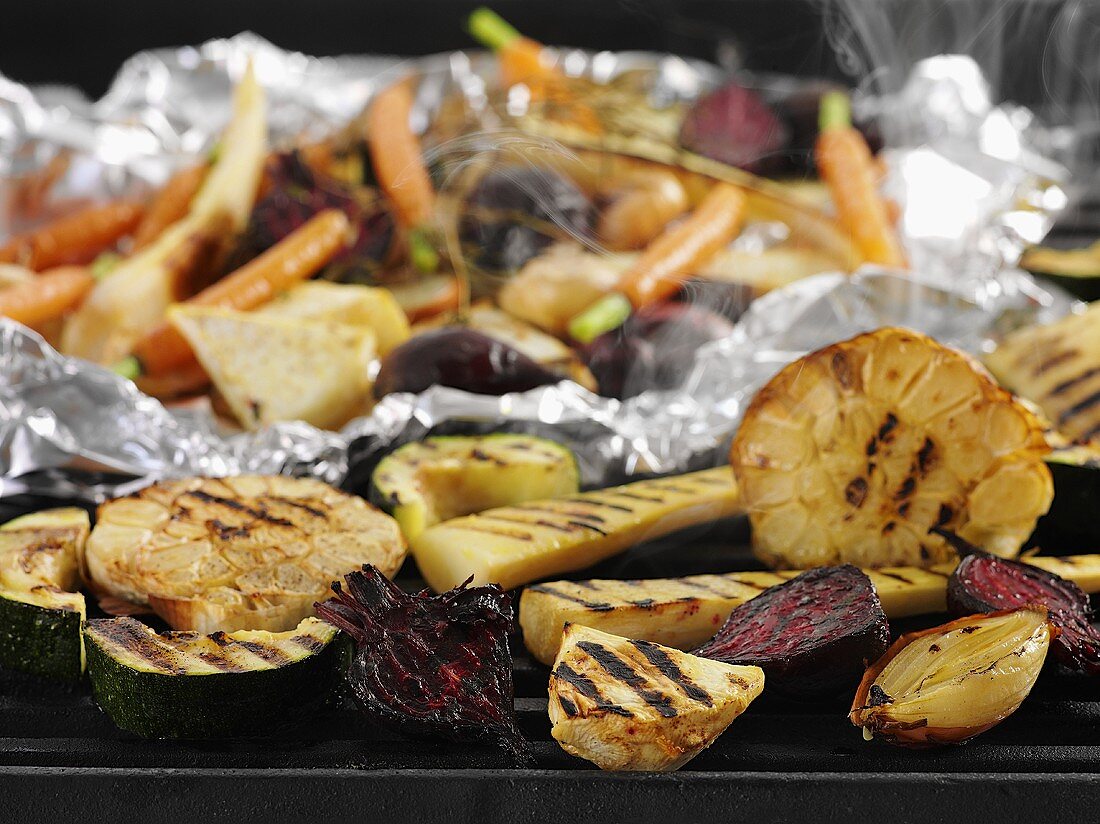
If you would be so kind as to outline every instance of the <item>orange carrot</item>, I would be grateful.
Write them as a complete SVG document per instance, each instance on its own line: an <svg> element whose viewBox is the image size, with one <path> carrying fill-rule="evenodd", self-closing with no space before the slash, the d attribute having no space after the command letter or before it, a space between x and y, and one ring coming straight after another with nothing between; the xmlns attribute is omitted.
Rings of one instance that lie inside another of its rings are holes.
<svg viewBox="0 0 1100 824"><path fill-rule="evenodd" d="M10 286L0 291L0 315L32 327L57 318L76 305L85 297L95 284L95 279L85 267L75 266L64 266L41 273L34 280Z"/></svg>
<svg viewBox="0 0 1100 824"><path fill-rule="evenodd" d="M346 244L350 223L345 214L338 209L328 209L318 214L256 258L187 300L185 304L240 310L250 310L267 302L278 293L311 276L328 263ZM185 339L169 323L164 322L138 342L133 351L144 374L158 375L192 364L194 357Z"/></svg>
<svg viewBox="0 0 1100 824"><path fill-rule="evenodd" d="M144 216L134 232L133 247L135 251L147 246L157 238L167 227L181 219L188 213L191 202L203 182L208 168L207 164L203 164L185 169L172 176L151 202Z"/></svg>
<svg viewBox="0 0 1100 824"><path fill-rule="evenodd" d="M422 157L420 142L410 127L409 121L413 103L412 90L409 81L405 80L394 84L378 93L370 105L366 121L366 134L375 175L381 187L395 208L400 221L408 228L420 227L431 219L435 205L435 193Z"/></svg>
<svg viewBox="0 0 1100 824"><path fill-rule="evenodd" d="M820 109L821 126L815 147L815 160L820 174L828 186L840 223L850 235L865 261L892 267L906 268L907 264L900 242L891 224L890 212L877 187L879 170L863 136L851 126L848 99L843 93L831 93L823 97Z"/></svg>
<svg viewBox="0 0 1100 824"><path fill-rule="evenodd" d="M0 248L0 262L15 262L37 271L65 264L87 263L122 237L132 231L142 216L143 209L136 204L124 201L92 206L58 219L39 229L13 238Z"/></svg>

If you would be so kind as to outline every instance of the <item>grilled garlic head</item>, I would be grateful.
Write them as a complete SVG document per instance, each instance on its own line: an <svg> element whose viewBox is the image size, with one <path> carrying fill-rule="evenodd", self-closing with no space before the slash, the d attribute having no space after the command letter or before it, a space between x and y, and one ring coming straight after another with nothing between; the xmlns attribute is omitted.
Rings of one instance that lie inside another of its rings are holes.
<svg viewBox="0 0 1100 824"><path fill-rule="evenodd" d="M1053 498L1052 480L1042 458L1048 450L1038 418L983 373L969 358L920 334L897 328L884 328L820 350L787 366L756 395L731 446L731 463L750 517L757 556L773 567L803 568L847 562L864 567L899 565L928 566L954 558L954 551L930 529L941 527L994 554L1014 557Z"/></svg>
<svg viewBox="0 0 1100 824"><path fill-rule="evenodd" d="M1015 610L963 618L938 627L901 636L875 665L867 671L856 695L849 717L869 737L877 735L902 746L921 747L961 742L991 728L1014 712L1029 694L1043 666L1050 642L1057 631L1050 622L1046 607L1033 606Z"/></svg>
<svg viewBox="0 0 1100 824"><path fill-rule="evenodd" d="M325 598L331 582L369 562L393 576L405 557L405 544L395 521L360 499L313 479L245 475L223 479L193 478L156 484L137 493L102 505L85 551L86 576L96 589L133 602L149 605L174 628L206 633L246 629L280 631L292 629L312 612L314 602Z"/></svg>

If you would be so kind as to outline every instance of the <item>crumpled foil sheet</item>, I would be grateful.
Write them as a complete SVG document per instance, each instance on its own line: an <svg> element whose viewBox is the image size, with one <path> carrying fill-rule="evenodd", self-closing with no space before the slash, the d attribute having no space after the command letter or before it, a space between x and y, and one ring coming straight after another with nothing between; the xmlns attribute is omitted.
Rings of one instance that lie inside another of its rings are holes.
<svg viewBox="0 0 1100 824"><path fill-rule="evenodd" d="M0 318L0 497L25 493L98 502L163 477L250 472L306 474L339 483L359 463L394 445L451 422L531 423L579 452L584 482L593 485L631 474L668 472L716 463L755 389L785 364L806 352L883 324L905 325L978 354L1009 327L1058 317L1072 309L1072 300L1011 267L1023 245L1040 239L1066 201L1068 173L1058 160L1035 152L1037 124L1022 110L994 106L968 58L949 56L923 62L897 99L856 101L884 113L906 111L914 127L888 153L891 192L904 206L903 224L915 271L906 275L868 269L854 276L823 274L773 292L753 303L729 337L701 348L681 388L649 391L624 402L600 398L569 382L496 399L438 386L419 395L392 395L337 434L299 423L279 424L255 433L225 434L207 409L168 410L107 369L60 355L32 331ZM91 197L160 183L179 164L208 148L228 115L229 88L250 54L269 95L274 137L321 133L357 114L374 90L411 66L424 72L418 102L429 113L451 87L473 96L485 91L477 55L450 54L403 62L383 57L313 58L286 52L248 34L191 48L142 53L125 64L110 92L95 104L54 88L35 92L0 77L0 179L39 167L60 150L73 158L58 190L64 198ZM657 98L690 99L715 83L714 69L668 56L567 53L560 56L568 70L606 78L625 68L650 68ZM0 213L0 228L20 229Z"/></svg>

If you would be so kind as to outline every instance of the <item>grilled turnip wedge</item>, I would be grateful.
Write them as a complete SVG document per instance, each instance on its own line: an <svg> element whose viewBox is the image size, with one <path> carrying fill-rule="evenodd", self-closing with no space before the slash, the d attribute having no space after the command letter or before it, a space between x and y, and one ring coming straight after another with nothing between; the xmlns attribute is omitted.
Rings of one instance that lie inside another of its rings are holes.
<svg viewBox="0 0 1100 824"><path fill-rule="evenodd" d="M587 567L643 541L653 539L690 526L737 514L741 510L736 488L728 469L720 468L630 484L561 498L547 499L491 510L441 523L430 528L411 541L412 552L426 581L435 591L446 591L472 576L474 584L499 583L505 590L545 577Z"/></svg>
<svg viewBox="0 0 1100 824"><path fill-rule="evenodd" d="M310 322L247 312L180 305L169 311L169 320L183 336L242 426L252 429L275 422L301 420L321 428L337 428L361 411L371 395L370 366L375 354L375 336L369 328L339 323Z"/></svg>
<svg viewBox="0 0 1100 824"><path fill-rule="evenodd" d="M85 551L86 574L92 586L103 592L139 604L147 604L173 628L204 633L245 629L287 631L312 612L314 602L324 598L332 581L368 562L392 577L405 557L405 544L395 521L360 499L312 479L249 475L222 479L194 478L160 483L101 506Z"/></svg>
<svg viewBox="0 0 1100 824"><path fill-rule="evenodd" d="M406 538L410 540L437 523L492 508L522 503L530 500L575 494L579 491L579 474L575 456L569 449L551 440L530 435L501 433L478 436L450 436L434 437L401 446L380 461L371 477L371 500L398 521Z"/></svg>
<svg viewBox="0 0 1100 824"><path fill-rule="evenodd" d="M963 355L915 332L885 328L821 349L787 366L758 393L746 412L732 446L731 460L753 528L753 542L759 558L771 566L803 568L846 561L868 568L904 564L926 567L952 559L955 553L932 528L944 528L997 555L1014 557L1052 501L1051 474L1042 458L1049 451L1039 419Z"/></svg>
<svg viewBox="0 0 1100 824"><path fill-rule="evenodd" d="M985 360L989 369L1005 387L1036 403L1057 430L1078 441L1100 440L1100 303L1095 303L1083 314L1069 316L1052 324L1022 329L1009 335Z"/></svg>
<svg viewBox="0 0 1100 824"><path fill-rule="evenodd" d="M335 628L315 618L307 618L287 632L245 631L207 635L189 632L158 633L133 618L89 620L85 633L88 641L88 670L95 699L117 726L145 737L203 739L248 735L266 735L301 722L329 699L348 664L348 646L340 642Z"/></svg>
<svg viewBox="0 0 1100 824"><path fill-rule="evenodd" d="M33 674L63 680L79 680L84 668L84 653L80 625L86 614L84 597L79 592L79 558L89 533L89 517L83 509L62 508L44 511L12 520L0 527L0 666Z"/></svg>
<svg viewBox="0 0 1100 824"><path fill-rule="evenodd" d="M198 290L189 279L209 275L236 235L245 227L257 192L265 156L267 133L265 96L250 66L240 81L235 94L233 118L221 137L219 156L190 205L188 215L166 228L156 240L136 252L103 277L65 327L61 345L64 352L109 365L128 355L139 337L162 321L170 304Z"/></svg>
<svg viewBox="0 0 1100 824"><path fill-rule="evenodd" d="M868 662L875 660L886 650L890 636L888 624L870 578L852 565L812 569L774 587L736 608L716 635L693 653L699 656L732 664L759 666L764 670L771 688L798 697L833 697L857 683Z"/></svg>
<svg viewBox="0 0 1100 824"><path fill-rule="evenodd" d="M645 641L632 640L572 624L564 630L562 648L551 672L548 709L552 726L551 734L567 752L593 762L604 770L669 771L678 769L708 746L740 715L764 688L764 673L755 666L734 666L699 658Z"/></svg>
<svg viewBox="0 0 1100 824"><path fill-rule="evenodd" d="M895 744L914 748L962 742L987 730L1011 715L1029 694L1043 666L1051 639L1057 634L1045 607L1035 606L1009 611L962 618L942 626L901 636L878 662L868 669L857 692L849 716L852 723L863 728L866 739L878 735Z"/></svg>
<svg viewBox="0 0 1100 824"><path fill-rule="evenodd" d="M795 577L799 571L745 572L663 579L623 580L550 581L526 587L520 600L519 619L526 647L536 659L547 665L553 662L560 647L562 628L569 623L578 623L609 633L642 639L685 650L693 649L712 637L736 607L770 587ZM875 586L882 608L890 620L946 611L946 587L954 565L949 562L926 569L915 567L891 567L863 570ZM1062 557L1035 556L1022 561L1075 582L1087 593L1100 592L1100 554Z"/></svg>

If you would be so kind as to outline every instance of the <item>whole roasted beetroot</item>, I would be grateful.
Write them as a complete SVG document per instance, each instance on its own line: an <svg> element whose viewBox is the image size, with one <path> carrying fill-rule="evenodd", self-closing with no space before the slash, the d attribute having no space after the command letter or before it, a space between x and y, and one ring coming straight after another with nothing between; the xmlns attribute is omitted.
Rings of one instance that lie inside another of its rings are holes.
<svg viewBox="0 0 1100 824"><path fill-rule="evenodd" d="M680 142L685 148L718 161L756 173L766 173L782 166L790 135L788 126L757 93L734 80L698 99L687 113L681 127Z"/></svg>
<svg viewBox="0 0 1100 824"><path fill-rule="evenodd" d="M406 593L373 566L364 566L362 571L347 574L343 584L333 583L334 598L316 605L317 615L353 638L357 646L347 678L353 693L372 721L410 736L490 743L510 751L520 762L530 761L530 748L515 725L511 654L507 642L512 620L511 597L496 585L469 587L465 584L439 595Z"/></svg>
<svg viewBox="0 0 1100 824"><path fill-rule="evenodd" d="M948 584L947 603L949 610L958 616L994 612L1037 604L1048 608L1050 621L1062 631L1051 643L1050 652L1060 663L1079 671L1100 675L1100 633L1092 623L1093 617L1089 596L1075 583L1035 566L979 552L971 552L965 556L954 571Z"/></svg>
<svg viewBox="0 0 1100 824"><path fill-rule="evenodd" d="M862 571L851 565L812 569L767 590L736 608L716 636L693 653L699 656L731 664L760 666L764 671L768 688L794 697L805 698L832 697L859 684L867 665L880 657L889 645L889 626L872 582Z"/></svg>

